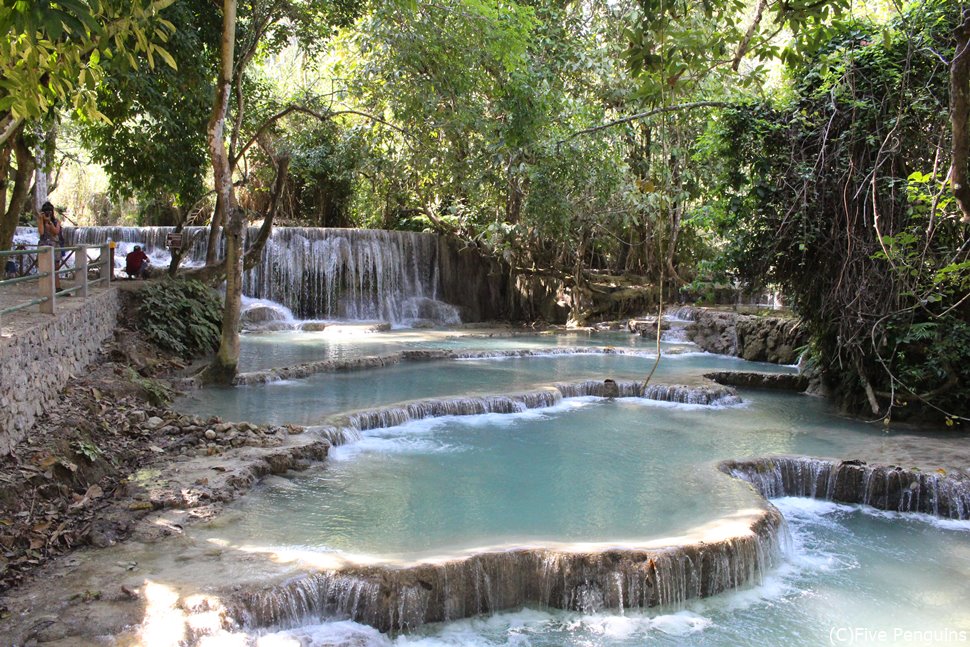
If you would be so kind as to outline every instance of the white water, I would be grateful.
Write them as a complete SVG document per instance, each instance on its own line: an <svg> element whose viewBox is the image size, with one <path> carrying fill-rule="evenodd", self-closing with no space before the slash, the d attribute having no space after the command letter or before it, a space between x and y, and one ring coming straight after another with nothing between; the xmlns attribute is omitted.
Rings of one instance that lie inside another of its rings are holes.
<svg viewBox="0 0 970 647"><path fill-rule="evenodd" d="M588 614L533 608L426 626L408 635L384 636L372 628L348 621L326 622L284 631L257 632L246 637L261 647L318 647L342 645L369 647L548 646L721 645L919 645L966 644L970 638L970 522L951 522L808 499L785 498L774 501L787 518L793 542L786 559L761 585L688 603L681 607ZM242 636L221 635L202 642L207 646L241 644Z"/></svg>
<svg viewBox="0 0 970 647"><path fill-rule="evenodd" d="M286 307L301 319L360 320L380 320L402 325L461 323L457 308L438 300L440 289L436 236L429 234L372 230L276 227L266 243L260 264L245 275L243 291L247 296L273 301ZM115 266L123 267L124 257L136 244L143 247L155 268L166 271L171 257L165 246L166 235L175 229L170 227L64 227L67 244L102 244L110 239L117 243ZM189 227L182 232L188 252L183 262L187 267L204 263L207 228ZM247 239L256 238L257 228L247 230Z"/></svg>

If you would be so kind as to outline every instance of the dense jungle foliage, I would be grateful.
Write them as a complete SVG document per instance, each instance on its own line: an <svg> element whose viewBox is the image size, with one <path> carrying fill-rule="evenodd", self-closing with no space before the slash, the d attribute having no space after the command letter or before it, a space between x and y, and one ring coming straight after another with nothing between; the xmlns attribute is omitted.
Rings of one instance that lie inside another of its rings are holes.
<svg viewBox="0 0 970 647"><path fill-rule="evenodd" d="M970 268L967 119L970 97L970 6L965 1L667 0L478 0L390 1L232 0L182 0L16 3L0 0L0 28L11 37L2 55L6 82L0 89L0 246L8 245L18 216L28 210L35 168L48 171L54 188L64 164L87 158L101 166L108 177L108 194L75 203L75 214L103 224L109 205L133 204L137 224L213 224L209 281L236 271L214 253L221 229L237 211L256 223L425 230L454 235L519 271L555 276L577 295L598 285L661 285L666 302L712 294L712 285L750 294L780 289L811 331L811 356L845 406L888 420L920 412L954 424L970 417Z"/></svg>

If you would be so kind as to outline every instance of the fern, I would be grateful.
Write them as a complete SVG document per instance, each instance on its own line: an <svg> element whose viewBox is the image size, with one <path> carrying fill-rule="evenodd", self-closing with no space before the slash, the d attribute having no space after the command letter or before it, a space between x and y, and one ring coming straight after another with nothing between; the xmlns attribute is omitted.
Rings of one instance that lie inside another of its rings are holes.
<svg viewBox="0 0 970 647"><path fill-rule="evenodd" d="M221 322L221 304L216 294L200 282L192 280L175 280L161 282L147 286L138 293L140 301L136 311L141 331L154 343L160 347L186 358L208 353L215 349L219 341Z"/></svg>

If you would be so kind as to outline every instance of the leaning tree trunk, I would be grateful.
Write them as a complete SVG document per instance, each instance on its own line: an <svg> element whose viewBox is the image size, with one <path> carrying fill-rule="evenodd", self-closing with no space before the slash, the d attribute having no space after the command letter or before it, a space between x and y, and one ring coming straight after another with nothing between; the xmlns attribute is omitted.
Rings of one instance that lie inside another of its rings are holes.
<svg viewBox="0 0 970 647"><path fill-rule="evenodd" d="M208 141L212 163L217 203L216 213L213 217L213 226L218 220L226 224L226 291L220 348L212 363L203 373L203 379L207 382L229 384L235 376L239 353L239 332L238 327L240 315L243 256L242 236L244 227L243 215L236 205L225 137L225 123L233 71L237 1L233 0L224 0L219 75L213 108L208 126Z"/></svg>
<svg viewBox="0 0 970 647"><path fill-rule="evenodd" d="M31 181L34 168L34 162L33 157L23 137L22 127L12 138L12 144L17 166L14 176L14 183L7 210L0 220L0 249L10 249L19 219L28 201Z"/></svg>

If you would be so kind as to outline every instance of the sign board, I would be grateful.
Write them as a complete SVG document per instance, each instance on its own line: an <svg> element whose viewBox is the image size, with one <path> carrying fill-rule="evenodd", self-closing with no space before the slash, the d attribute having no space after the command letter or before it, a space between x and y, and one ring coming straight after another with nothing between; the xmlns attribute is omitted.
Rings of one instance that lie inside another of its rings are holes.
<svg viewBox="0 0 970 647"><path fill-rule="evenodd" d="M182 233L168 233L166 236L166 247L170 249L182 249Z"/></svg>

